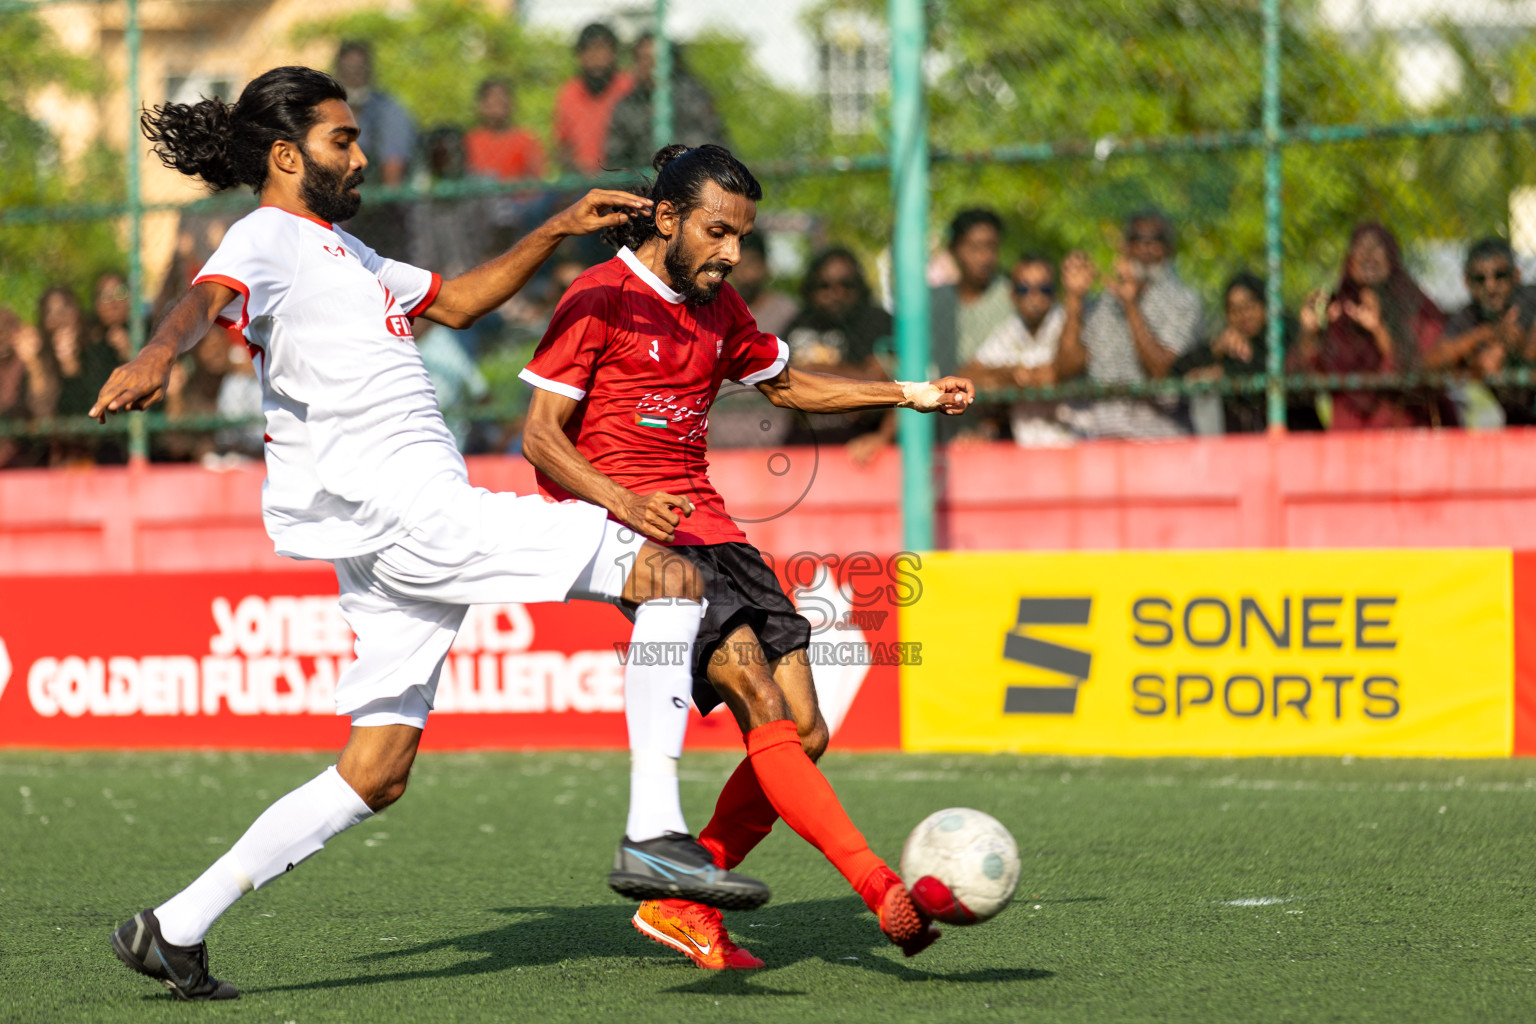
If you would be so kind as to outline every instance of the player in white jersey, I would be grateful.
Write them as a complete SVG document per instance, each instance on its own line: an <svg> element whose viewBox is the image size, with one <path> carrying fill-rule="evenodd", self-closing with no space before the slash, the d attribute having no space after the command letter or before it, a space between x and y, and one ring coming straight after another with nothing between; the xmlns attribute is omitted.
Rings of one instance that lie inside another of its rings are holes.
<svg viewBox="0 0 1536 1024"><path fill-rule="evenodd" d="M353 722L350 737L334 766L271 805L227 853L184 890L127 922L111 936L118 958L187 999L233 999L235 987L208 975L206 931L235 901L319 851L327 840L402 796L448 650L470 604L584 599L622 603L634 611L633 643L691 647L701 622L703 585L697 569L660 547L692 507L686 498L660 492L634 498L616 524L597 506L473 488L413 341L411 319L418 316L463 328L513 295L565 237L602 230L648 208L648 199L596 189L504 254L452 280L384 258L333 224L356 215L365 160L343 86L321 71L286 66L253 79L232 107L216 99L157 107L141 119L161 161L220 190L246 185L258 192L262 206L233 225L201 274L133 361L113 372L91 413L97 416L150 406L162 396L174 362L218 321L243 333L261 379L267 434L263 518L279 554L335 563L342 610L357 636L356 659L337 682L337 708ZM632 758L630 812L609 885L637 900L678 895L726 907L757 907L769 897L762 882L721 870L687 831L678 801L677 776L691 684L688 659L627 659L624 692Z"/></svg>

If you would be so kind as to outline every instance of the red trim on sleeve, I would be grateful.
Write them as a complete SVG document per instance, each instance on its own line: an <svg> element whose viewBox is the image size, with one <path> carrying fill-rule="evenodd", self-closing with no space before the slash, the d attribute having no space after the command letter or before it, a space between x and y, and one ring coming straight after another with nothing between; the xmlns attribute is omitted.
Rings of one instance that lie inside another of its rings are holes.
<svg viewBox="0 0 1536 1024"><path fill-rule="evenodd" d="M192 283L192 287L204 282L214 282L225 286L242 295L241 315L238 323L230 322L227 318L220 316L218 320L227 327L242 332L249 322L248 312L249 290L245 284L227 276L218 274L198 276Z"/></svg>
<svg viewBox="0 0 1536 1024"><path fill-rule="evenodd" d="M440 274L433 272L431 274L432 282L426 294L406 315L410 317L415 317L421 315L432 305L439 293L443 283Z"/></svg>

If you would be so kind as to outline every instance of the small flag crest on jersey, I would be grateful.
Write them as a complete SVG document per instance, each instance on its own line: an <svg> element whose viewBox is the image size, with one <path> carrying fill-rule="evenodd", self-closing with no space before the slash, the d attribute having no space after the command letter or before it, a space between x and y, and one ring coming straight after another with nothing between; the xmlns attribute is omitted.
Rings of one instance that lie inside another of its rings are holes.
<svg viewBox="0 0 1536 1024"><path fill-rule="evenodd" d="M669 420L664 416L641 413L636 413L636 423L642 427L661 428L666 428L669 424Z"/></svg>

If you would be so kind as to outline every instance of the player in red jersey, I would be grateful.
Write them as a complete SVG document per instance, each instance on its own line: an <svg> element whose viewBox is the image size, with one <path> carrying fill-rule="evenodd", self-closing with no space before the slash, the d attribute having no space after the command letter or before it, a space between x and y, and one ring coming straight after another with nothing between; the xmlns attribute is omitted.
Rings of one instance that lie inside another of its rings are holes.
<svg viewBox="0 0 1536 1024"><path fill-rule="evenodd" d="M939 937L931 917L856 830L815 763L829 741L806 654L811 632L758 552L727 513L706 472L707 414L724 379L755 385L773 404L810 413L900 407L959 415L975 397L971 382L957 377L919 383L856 380L789 369L785 342L759 331L745 303L724 281L739 259L741 238L752 231L761 187L746 168L721 146L673 146L656 154L653 217L604 236L621 247L617 257L586 272L569 288L523 378L536 389L525 426L524 453L537 469L540 489L551 498L575 497L604 506L612 518L688 557L703 570L708 605L694 653L694 701L706 712L723 699L743 730L748 755L729 780L700 839L722 867L738 864L781 817L832 862L877 915L884 933L910 957ZM686 954L704 968L752 968L763 963L731 942L717 911L678 899L643 902L633 922L641 932ZM659 512L640 496L657 490L685 499Z"/></svg>

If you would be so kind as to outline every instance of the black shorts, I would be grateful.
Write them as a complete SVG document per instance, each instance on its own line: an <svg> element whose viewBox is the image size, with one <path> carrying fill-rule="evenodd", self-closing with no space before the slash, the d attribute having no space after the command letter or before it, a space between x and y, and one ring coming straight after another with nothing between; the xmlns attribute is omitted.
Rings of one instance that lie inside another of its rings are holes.
<svg viewBox="0 0 1536 1024"><path fill-rule="evenodd" d="M725 656L719 645L742 624L751 627L769 662L810 644L811 623L797 611L758 549L747 543L732 542L708 545L686 545L670 548L692 560L702 571L708 605L694 649L694 700L701 713L707 713L721 703L721 698L706 676L711 658Z"/></svg>

